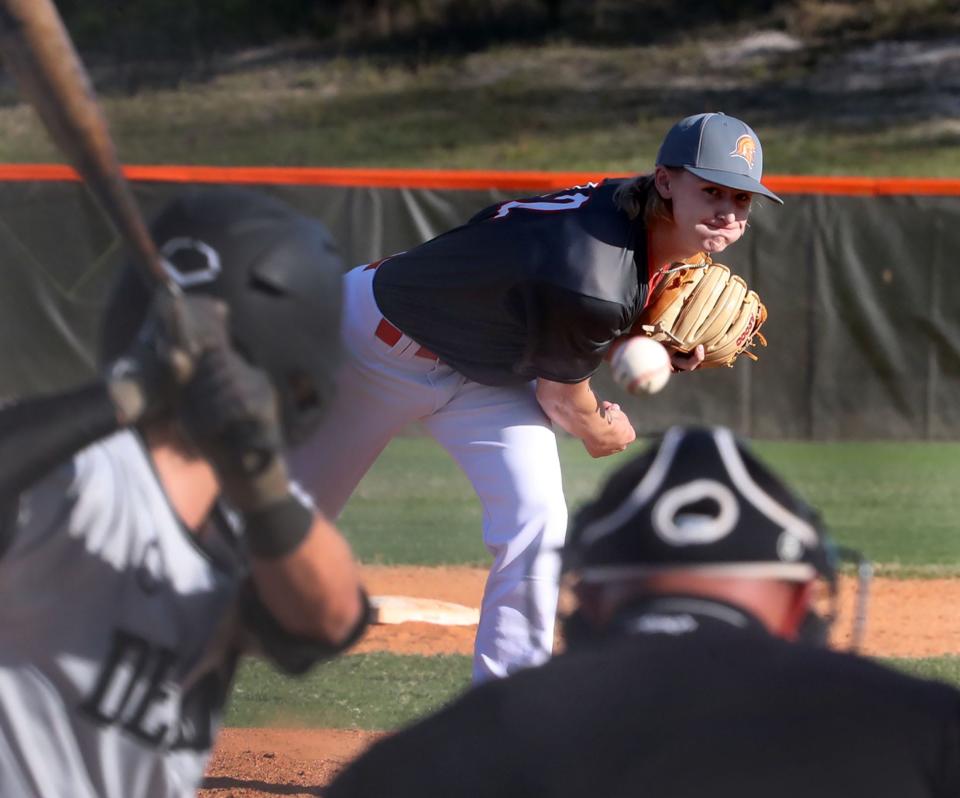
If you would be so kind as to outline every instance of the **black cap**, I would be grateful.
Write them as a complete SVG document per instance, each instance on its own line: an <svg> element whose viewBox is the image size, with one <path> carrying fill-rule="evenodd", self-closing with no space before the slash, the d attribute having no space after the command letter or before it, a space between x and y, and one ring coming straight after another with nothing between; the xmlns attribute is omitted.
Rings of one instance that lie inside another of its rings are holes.
<svg viewBox="0 0 960 798"><path fill-rule="evenodd" d="M791 491L726 428L673 428L648 450L613 474L598 497L576 514L564 554L564 569L577 572L583 581L608 581L681 568L720 575L806 581L822 576L832 580L834 575L833 552L817 512Z"/></svg>

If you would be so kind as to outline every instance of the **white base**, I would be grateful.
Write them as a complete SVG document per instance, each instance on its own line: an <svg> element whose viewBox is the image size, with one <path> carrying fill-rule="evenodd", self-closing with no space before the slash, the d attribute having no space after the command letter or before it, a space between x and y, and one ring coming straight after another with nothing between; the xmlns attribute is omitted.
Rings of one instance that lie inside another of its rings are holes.
<svg viewBox="0 0 960 798"><path fill-rule="evenodd" d="M372 611L372 624L396 624L408 622L419 622L452 626L475 625L479 622L479 609L455 603L433 599L391 595L370 596Z"/></svg>

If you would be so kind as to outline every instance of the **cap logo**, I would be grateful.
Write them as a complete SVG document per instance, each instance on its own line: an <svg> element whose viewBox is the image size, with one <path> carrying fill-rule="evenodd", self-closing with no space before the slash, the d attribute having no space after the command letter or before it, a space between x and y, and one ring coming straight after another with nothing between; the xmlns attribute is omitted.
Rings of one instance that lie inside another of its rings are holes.
<svg viewBox="0 0 960 798"><path fill-rule="evenodd" d="M729 535L734 529L739 518L739 506L733 492L723 484L709 479L699 479L665 491L656 502L652 510L652 521L655 533L668 544L676 546L703 545L715 542ZM713 514L689 511L688 507L705 499L717 505L717 512Z"/></svg>
<svg viewBox="0 0 960 798"><path fill-rule="evenodd" d="M186 237L176 237L165 242L160 249L163 268L175 283L183 288L215 282L222 269L219 253L203 241Z"/></svg>
<svg viewBox="0 0 960 798"><path fill-rule="evenodd" d="M752 136L744 134L737 139L734 149L728 155L741 158L747 163L749 168L753 170L756 153L756 143Z"/></svg>

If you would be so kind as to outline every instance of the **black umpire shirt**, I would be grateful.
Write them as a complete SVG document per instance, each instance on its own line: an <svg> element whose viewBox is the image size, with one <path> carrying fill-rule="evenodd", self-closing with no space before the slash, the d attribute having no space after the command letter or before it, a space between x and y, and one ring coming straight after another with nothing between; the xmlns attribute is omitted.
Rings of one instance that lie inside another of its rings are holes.
<svg viewBox="0 0 960 798"><path fill-rule="evenodd" d="M944 798L960 796L960 693L948 686L907 676L862 658L780 640L739 609L726 604L687 597L666 597L643 603L622 618L622 635L560 655L545 665L472 690L439 713L375 745L343 773L324 794L329 798L388 795L392 798L467 797L628 798Z"/></svg>
<svg viewBox="0 0 960 798"><path fill-rule="evenodd" d="M413 249L382 261L374 277L374 294L380 310L390 322L468 378L489 385L520 383L539 377L567 383L584 380L597 369L612 341L631 327L646 299L648 275L645 229L615 206L612 195L621 181L611 180L533 198L506 202L485 209L468 222Z"/></svg>

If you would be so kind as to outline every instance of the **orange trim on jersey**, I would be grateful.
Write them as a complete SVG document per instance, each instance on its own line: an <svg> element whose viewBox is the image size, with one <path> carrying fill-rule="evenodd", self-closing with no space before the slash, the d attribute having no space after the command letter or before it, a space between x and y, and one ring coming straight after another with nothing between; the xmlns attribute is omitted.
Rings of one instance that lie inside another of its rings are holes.
<svg viewBox="0 0 960 798"><path fill-rule="evenodd" d="M131 181L185 183L361 186L375 187L478 190L493 189L516 191L552 191L624 175L572 172L360 168L228 167L171 165L128 165L123 171ZM870 196L891 195L960 195L960 179L773 175L764 180L766 186L779 194L820 194ZM0 164L0 182L51 181L76 181L80 178L71 167L59 164Z"/></svg>

